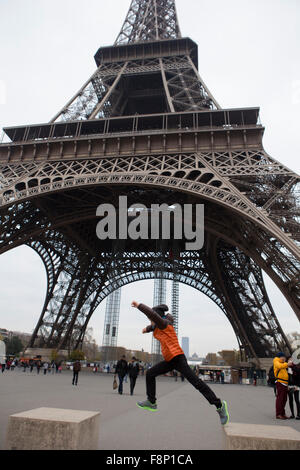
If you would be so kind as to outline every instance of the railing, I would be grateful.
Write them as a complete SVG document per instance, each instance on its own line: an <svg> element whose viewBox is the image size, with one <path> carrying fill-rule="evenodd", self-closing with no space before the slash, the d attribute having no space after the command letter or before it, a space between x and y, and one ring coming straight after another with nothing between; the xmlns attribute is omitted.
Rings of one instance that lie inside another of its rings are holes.
<svg viewBox="0 0 300 470"><path fill-rule="evenodd" d="M138 115L123 117L83 121L69 121L28 126L23 126L11 128L4 128L4 132L12 142L39 142L51 140L87 138L93 136L115 136L127 134L151 134L160 133L210 131L215 129L228 130L262 127L259 118L259 108L247 108L245 109L219 110L210 110L198 112L171 113L152 115Z"/></svg>

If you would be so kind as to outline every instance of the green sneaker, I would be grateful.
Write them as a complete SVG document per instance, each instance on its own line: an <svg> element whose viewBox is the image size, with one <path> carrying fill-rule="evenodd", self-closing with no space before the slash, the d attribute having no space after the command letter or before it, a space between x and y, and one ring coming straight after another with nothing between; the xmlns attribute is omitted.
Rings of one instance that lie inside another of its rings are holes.
<svg viewBox="0 0 300 470"><path fill-rule="evenodd" d="M151 411L157 411L157 407L156 403L152 403L148 400L147 400L143 402L137 402L137 406L143 409Z"/></svg>
<svg viewBox="0 0 300 470"><path fill-rule="evenodd" d="M218 409L217 410L218 413L220 417L221 423L222 425L226 425L229 421L229 415L227 406L227 402L225 401L222 402L222 407Z"/></svg>

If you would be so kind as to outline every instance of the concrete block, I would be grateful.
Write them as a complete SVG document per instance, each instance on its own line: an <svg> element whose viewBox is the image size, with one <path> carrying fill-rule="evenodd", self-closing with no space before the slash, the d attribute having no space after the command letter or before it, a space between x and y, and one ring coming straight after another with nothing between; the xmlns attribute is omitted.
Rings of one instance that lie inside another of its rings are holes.
<svg viewBox="0 0 300 470"><path fill-rule="evenodd" d="M238 423L230 423L224 426L225 440L225 449L228 450L300 450L300 432L288 426L282 425L262 425Z"/></svg>
<svg viewBox="0 0 300 470"><path fill-rule="evenodd" d="M10 416L7 431L5 448L8 450L98 450L100 412L50 408L39 408L31 410L15 414Z"/></svg>

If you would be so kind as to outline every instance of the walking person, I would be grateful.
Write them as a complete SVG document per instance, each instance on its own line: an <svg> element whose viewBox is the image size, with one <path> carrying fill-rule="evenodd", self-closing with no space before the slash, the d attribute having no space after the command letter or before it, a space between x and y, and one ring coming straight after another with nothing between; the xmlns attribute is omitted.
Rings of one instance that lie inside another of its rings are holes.
<svg viewBox="0 0 300 470"><path fill-rule="evenodd" d="M258 372L254 371L253 376L253 385L256 386L257 384L257 373Z"/></svg>
<svg viewBox="0 0 300 470"><path fill-rule="evenodd" d="M128 370L128 366L125 355L123 355L119 361L117 363L115 371L115 374L117 374L119 379L119 383L118 392L119 394L123 394L123 382Z"/></svg>
<svg viewBox="0 0 300 470"><path fill-rule="evenodd" d="M285 408L287 400L288 394L288 373L287 369L292 365L292 362L286 362L286 357L283 352L279 352L273 361L274 374L276 382L276 402L275 406L276 410L276 419L284 420L288 419L285 412Z"/></svg>
<svg viewBox="0 0 300 470"><path fill-rule="evenodd" d="M41 366L42 365L40 360L39 359L36 363L37 370L37 374L39 374Z"/></svg>
<svg viewBox="0 0 300 470"><path fill-rule="evenodd" d="M272 387L276 398L276 381L274 373L274 366L272 365L269 370L268 374L267 375L267 382L268 386Z"/></svg>
<svg viewBox="0 0 300 470"><path fill-rule="evenodd" d="M151 308L141 303L133 301L132 307L137 308L147 316L152 323L141 331L143 334L153 332L154 337L160 342L161 346L162 354L165 360L155 365L146 372L146 380L147 400L137 403L138 407L152 411L157 411L156 394L156 377L160 375L165 374L175 369L179 372L207 399L210 404L215 406L220 418L222 426L229 422L229 416L226 401L221 401L208 386L208 385L196 376L189 366L183 351L179 344L178 339L173 324L173 318L171 314L166 314L168 308L165 304Z"/></svg>
<svg viewBox="0 0 300 470"><path fill-rule="evenodd" d="M46 375L48 370L49 365L48 362L45 361L43 364L43 367L44 375Z"/></svg>
<svg viewBox="0 0 300 470"><path fill-rule="evenodd" d="M79 372L81 371L81 365L79 360L77 360L73 365L73 376L72 385L76 385L77 387L78 381Z"/></svg>
<svg viewBox="0 0 300 470"><path fill-rule="evenodd" d="M136 383L137 378L139 374L139 368L140 370L139 363L134 356L132 359L130 363L128 365L128 373L130 381L130 394L133 395L134 390Z"/></svg>
<svg viewBox="0 0 300 470"><path fill-rule="evenodd" d="M295 419L300 420L300 404L299 400L300 382L300 365L295 365L293 364L292 366L288 368L288 374L289 378L288 387L288 391L289 405L291 413L290 419ZM295 417L294 406L294 402L295 401L297 410L297 414Z"/></svg>

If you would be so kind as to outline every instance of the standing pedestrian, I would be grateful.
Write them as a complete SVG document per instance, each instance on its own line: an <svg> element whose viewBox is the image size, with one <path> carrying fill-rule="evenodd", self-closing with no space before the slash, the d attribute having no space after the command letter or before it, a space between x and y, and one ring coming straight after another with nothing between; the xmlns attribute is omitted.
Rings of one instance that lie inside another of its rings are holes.
<svg viewBox="0 0 300 470"><path fill-rule="evenodd" d="M243 374L241 369L239 369L238 374L239 385L240 384L244 383L243 382Z"/></svg>
<svg viewBox="0 0 300 470"><path fill-rule="evenodd" d="M288 391L289 405L291 413L290 419L291 419L295 418L294 405L294 399L295 401L297 410L297 414L296 419L300 421L300 404L299 400L300 382L300 365L295 365L293 364L292 366L288 368L289 383L288 384Z"/></svg>
<svg viewBox="0 0 300 470"><path fill-rule="evenodd" d="M37 373L38 374L39 374L41 366L42 366L41 361L39 359L36 361Z"/></svg>
<svg viewBox="0 0 300 470"><path fill-rule="evenodd" d="M130 394L133 395L133 393L136 383L137 378L139 374L139 363L134 356L132 359L130 363L128 365L128 373L130 381Z"/></svg>
<svg viewBox="0 0 300 470"><path fill-rule="evenodd" d="M276 379L274 373L274 369L273 365L272 365L269 370L268 374L267 375L267 382L268 386L272 387L275 395L276 397Z"/></svg>
<svg viewBox="0 0 300 470"><path fill-rule="evenodd" d="M127 374L128 366L125 355L123 355L119 361L118 361L116 366L115 373L116 374L118 375L119 381L118 393L121 394L123 393L123 382L124 378L126 375Z"/></svg>
<svg viewBox="0 0 300 470"><path fill-rule="evenodd" d="M206 384L194 374L189 365L182 349L179 344L178 339L173 324L174 321L172 315L166 314L169 308L165 305L158 305L152 309L143 304L133 301L132 307L137 308L147 316L152 323L141 331L144 333L148 333L152 331L155 338L160 342L161 346L162 354L165 360L157 364L147 371L146 377L147 401L137 403L138 407L152 411L157 411L156 396L156 377L160 375L165 374L175 369L179 372L207 399L210 404L215 406L223 426L229 421L229 416L226 401L222 402Z"/></svg>
<svg viewBox="0 0 300 470"><path fill-rule="evenodd" d="M43 364L44 375L48 374L47 373L48 367L49 365L47 361L46 360Z"/></svg>
<svg viewBox="0 0 300 470"><path fill-rule="evenodd" d="M81 370L81 364L79 360L77 360L73 365L73 376L72 385L77 385L78 383L78 377L79 373Z"/></svg>
<svg viewBox="0 0 300 470"><path fill-rule="evenodd" d="M253 385L256 386L257 384L257 373L255 370L253 373Z"/></svg>
<svg viewBox="0 0 300 470"><path fill-rule="evenodd" d="M276 419L284 420L288 419L285 413L285 408L287 400L288 394L288 373L287 368L293 364L290 362L286 362L286 357L283 352L279 352L273 361L274 373L275 378L276 382Z"/></svg>
<svg viewBox="0 0 300 470"><path fill-rule="evenodd" d="M225 375L223 370L222 370L220 375L221 377L221 383L224 384L225 380Z"/></svg>

